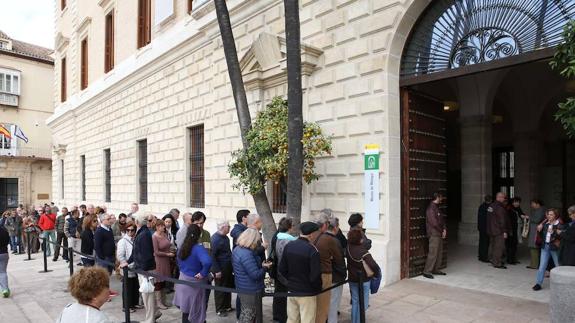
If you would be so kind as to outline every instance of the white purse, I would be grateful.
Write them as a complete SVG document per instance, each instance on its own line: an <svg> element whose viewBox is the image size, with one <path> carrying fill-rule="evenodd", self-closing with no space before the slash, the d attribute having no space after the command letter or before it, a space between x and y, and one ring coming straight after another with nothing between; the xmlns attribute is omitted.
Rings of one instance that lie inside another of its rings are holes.
<svg viewBox="0 0 575 323"><path fill-rule="evenodd" d="M155 289L154 282L154 277L148 276L146 276L138 274L139 286L140 284L139 291L141 293L153 293Z"/></svg>

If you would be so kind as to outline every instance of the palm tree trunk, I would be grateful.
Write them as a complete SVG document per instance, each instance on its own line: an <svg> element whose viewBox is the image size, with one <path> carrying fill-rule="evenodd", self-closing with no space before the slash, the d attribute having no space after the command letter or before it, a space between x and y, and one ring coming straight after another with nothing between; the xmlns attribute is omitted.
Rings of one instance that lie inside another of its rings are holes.
<svg viewBox="0 0 575 323"><path fill-rule="evenodd" d="M228 10L225 0L214 0L219 25L221 34L230 81L232 88L240 129L241 136L244 150L247 150L249 146L247 139L247 135L251 127L251 118L241 71L239 63ZM262 217L264 239L269 242L276 230L276 226L272 216L272 211L264 189L256 194L252 194L257 212Z"/></svg>
<svg viewBox="0 0 575 323"><path fill-rule="evenodd" d="M301 69L300 21L299 18L299 8L298 1L290 0L284 0L285 12L286 48L287 61L288 97L288 167L287 190L287 216L293 219L293 226L298 229L301 221L302 197L303 148L302 140L303 136L302 92Z"/></svg>

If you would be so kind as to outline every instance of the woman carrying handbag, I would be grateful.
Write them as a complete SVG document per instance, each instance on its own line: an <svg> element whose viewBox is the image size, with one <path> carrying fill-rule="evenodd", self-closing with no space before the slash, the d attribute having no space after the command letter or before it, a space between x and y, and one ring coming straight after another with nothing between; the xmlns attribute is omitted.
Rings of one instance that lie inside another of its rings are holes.
<svg viewBox="0 0 575 323"><path fill-rule="evenodd" d="M556 266L560 266L559 259L560 233L564 230L564 224L560 217L558 209L550 208L546 213L546 221L538 225L537 229L539 238L537 244L541 244L541 256L539 268L537 273L536 282L532 289L536 291L540 290L545 276L545 272L550 258L552 258Z"/></svg>
<svg viewBox="0 0 575 323"><path fill-rule="evenodd" d="M357 230L350 230L348 234L347 256L348 260L347 264L350 290L352 301L352 311L351 313L352 323L360 323L359 286L360 277L363 284L363 289L364 309L367 310L369 303L370 287L371 283L370 282L376 275L380 275L380 268L366 248L363 245L363 235L361 231Z"/></svg>

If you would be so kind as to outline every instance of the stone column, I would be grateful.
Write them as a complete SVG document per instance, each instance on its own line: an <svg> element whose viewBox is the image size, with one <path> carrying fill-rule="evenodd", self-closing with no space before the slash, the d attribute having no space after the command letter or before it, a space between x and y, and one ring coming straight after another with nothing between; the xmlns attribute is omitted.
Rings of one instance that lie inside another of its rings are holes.
<svg viewBox="0 0 575 323"><path fill-rule="evenodd" d="M471 245L478 245L477 216L477 209L482 202L484 195L492 193L492 164L491 160L492 152L492 121L491 115L493 101L499 85L505 74L500 71L493 71L457 78L454 82L460 107L461 155L461 203L461 221L459 225L458 240L460 244Z"/></svg>
<svg viewBox="0 0 575 323"><path fill-rule="evenodd" d="M536 197L539 193L537 189L539 162L540 153L542 150L542 143L537 132L523 132L516 134L513 145L515 154L515 161L514 165L515 171L514 177L515 195L522 198L522 208L526 215L529 211L529 203L532 198Z"/></svg>
<svg viewBox="0 0 575 323"><path fill-rule="evenodd" d="M478 241L477 220L477 209L483 200L484 195L491 194L491 163L491 124L490 119L482 116L462 117L460 121L461 133L461 195L462 199L461 208L461 221L459 225L458 239L460 244L471 245L477 245Z"/></svg>

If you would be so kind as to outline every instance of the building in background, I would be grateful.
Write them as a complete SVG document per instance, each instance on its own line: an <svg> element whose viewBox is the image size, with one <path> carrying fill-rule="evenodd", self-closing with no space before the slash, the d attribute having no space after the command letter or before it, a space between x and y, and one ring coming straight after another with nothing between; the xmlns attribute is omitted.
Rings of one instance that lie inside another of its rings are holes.
<svg viewBox="0 0 575 323"><path fill-rule="evenodd" d="M0 212L8 208L16 208L20 204L27 205L45 203L52 199L52 165L51 158L52 142L50 132L46 124L46 120L53 112L53 65L52 50L10 38L7 34L0 31Z"/></svg>
<svg viewBox="0 0 575 323"><path fill-rule="evenodd" d="M385 284L420 274L426 259L425 210L434 190L447 194L448 238L465 245L477 242L477 207L485 195L497 190L520 194L526 200L547 192L565 205L575 200L575 186L565 178L572 178L574 143L566 140L560 126L551 119L556 103L575 88L565 84L547 66L564 24L575 15L575 1L449 0L300 0L304 118L319 123L325 132L333 137L333 154L315 163L321 179L303 188L303 220L324 208L332 208L345 231L350 212L367 213L368 235L373 241L372 254L384 270ZM126 212L133 201L141 204L141 209L163 214L175 206L183 211L204 210L212 228L218 218L234 219L238 208L255 210L252 199L235 190L227 168L232 151L241 147L237 118L213 0L64 1L56 0L54 114L47 122L54 135L53 190L60 205L84 202L107 205L109 210ZM275 97L287 94L283 0L228 0L229 11L252 115ZM278 221L285 211L283 186L269 185L268 194Z"/></svg>

